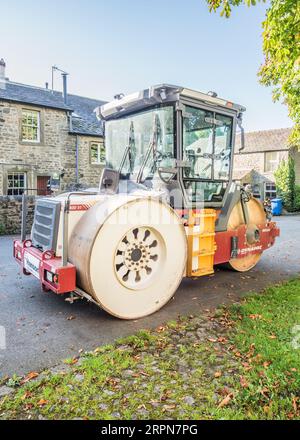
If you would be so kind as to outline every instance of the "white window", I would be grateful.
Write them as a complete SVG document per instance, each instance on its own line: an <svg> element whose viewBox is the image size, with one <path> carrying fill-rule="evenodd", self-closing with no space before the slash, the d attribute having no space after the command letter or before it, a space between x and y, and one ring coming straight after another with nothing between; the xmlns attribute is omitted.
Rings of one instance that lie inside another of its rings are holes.
<svg viewBox="0 0 300 440"><path fill-rule="evenodd" d="M36 142L36 143L40 142L40 112L32 110L24 109L23 108L22 112L21 137L22 141L27 142Z"/></svg>
<svg viewBox="0 0 300 440"><path fill-rule="evenodd" d="M94 165L100 165L105 164L105 148L103 142L91 142L90 147L90 152L91 164Z"/></svg>
<svg viewBox="0 0 300 440"><path fill-rule="evenodd" d="M273 183L265 183L265 200L268 199L272 199L276 198L276 185Z"/></svg>
<svg viewBox="0 0 300 440"><path fill-rule="evenodd" d="M281 161L285 158L286 152L282 151L275 151L271 152L266 152L265 155L265 172L275 172L278 167Z"/></svg>
<svg viewBox="0 0 300 440"><path fill-rule="evenodd" d="M23 194L26 187L26 173L13 172L9 172L7 178L7 195L21 195Z"/></svg>

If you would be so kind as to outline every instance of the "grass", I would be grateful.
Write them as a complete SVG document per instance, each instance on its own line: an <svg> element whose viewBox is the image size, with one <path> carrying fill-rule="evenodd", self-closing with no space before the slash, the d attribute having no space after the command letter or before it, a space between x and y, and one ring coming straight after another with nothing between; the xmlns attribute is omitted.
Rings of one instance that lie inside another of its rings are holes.
<svg viewBox="0 0 300 440"><path fill-rule="evenodd" d="M113 345L107 345L83 356L65 361L66 372L55 374L45 372L36 377L32 374L23 379L12 377L7 384L16 388L16 392L0 400L0 418L95 419L300 419L300 279L269 288L258 295L249 296L239 304L218 309L214 315L181 318L157 329L153 332L144 330L132 336L119 340Z"/></svg>

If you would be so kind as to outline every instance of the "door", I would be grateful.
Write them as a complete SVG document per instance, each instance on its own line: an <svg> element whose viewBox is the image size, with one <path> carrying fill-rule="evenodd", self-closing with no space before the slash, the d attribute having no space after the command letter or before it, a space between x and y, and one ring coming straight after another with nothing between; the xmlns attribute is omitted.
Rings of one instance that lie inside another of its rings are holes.
<svg viewBox="0 0 300 440"><path fill-rule="evenodd" d="M50 176L38 176L37 179L37 195L44 196L49 195L51 194L50 187Z"/></svg>

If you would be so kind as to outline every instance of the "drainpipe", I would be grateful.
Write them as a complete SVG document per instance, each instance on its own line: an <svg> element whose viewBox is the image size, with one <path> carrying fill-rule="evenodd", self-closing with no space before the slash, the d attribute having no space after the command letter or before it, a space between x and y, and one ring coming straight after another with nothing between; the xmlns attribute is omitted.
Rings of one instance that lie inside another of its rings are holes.
<svg viewBox="0 0 300 440"><path fill-rule="evenodd" d="M79 137L80 136L76 135L76 183L78 186L79 182Z"/></svg>

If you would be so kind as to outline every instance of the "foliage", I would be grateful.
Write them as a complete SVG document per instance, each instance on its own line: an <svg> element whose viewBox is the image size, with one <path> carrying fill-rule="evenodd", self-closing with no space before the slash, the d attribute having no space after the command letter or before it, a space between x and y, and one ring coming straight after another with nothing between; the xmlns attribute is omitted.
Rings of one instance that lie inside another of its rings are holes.
<svg viewBox="0 0 300 440"><path fill-rule="evenodd" d="M288 106L289 115L295 124L294 128L290 137L290 144L300 147L300 0L271 0L269 8L267 9L265 21L262 23L263 29L263 44L264 62L259 71L260 80L262 84L273 87L273 97L274 101L281 100ZM229 18L233 6L237 6L241 4L254 5L260 0L207 0L210 11L214 11L221 10L221 14Z"/></svg>
<svg viewBox="0 0 300 440"><path fill-rule="evenodd" d="M284 207L291 212L296 210L295 202L296 198L295 175L295 163L294 158L290 157L285 161L283 160L280 164L278 168L274 173L276 184L278 194L283 200Z"/></svg>
<svg viewBox="0 0 300 440"><path fill-rule="evenodd" d="M0 235L4 235L5 233L5 227L1 222L0 224Z"/></svg>
<svg viewBox="0 0 300 440"><path fill-rule="evenodd" d="M180 318L152 331L144 330L118 341L112 345L104 346L68 362L67 370L39 373L32 372L22 379L15 377L5 384L14 387L16 391L0 400L0 419L28 418L67 419L197 419L300 419L299 389L300 385L300 330L299 326L300 298L300 279L274 286L259 294L249 296L240 303L218 309L214 315Z"/></svg>
<svg viewBox="0 0 300 440"><path fill-rule="evenodd" d="M300 211L300 185L296 185L295 190L295 209L296 211Z"/></svg>

